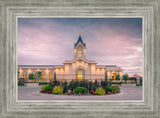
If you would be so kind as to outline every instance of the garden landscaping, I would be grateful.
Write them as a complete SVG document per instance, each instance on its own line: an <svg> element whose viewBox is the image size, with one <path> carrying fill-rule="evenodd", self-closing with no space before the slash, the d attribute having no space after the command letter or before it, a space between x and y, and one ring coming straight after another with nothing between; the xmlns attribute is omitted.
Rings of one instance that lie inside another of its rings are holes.
<svg viewBox="0 0 160 118"><path fill-rule="evenodd" d="M40 92L43 93L47 94L60 95L80 95L78 96L85 95L108 95L113 94L120 93L120 89L119 85L115 84L113 86L110 82L106 81L102 81L98 82L96 79L95 82L90 82L86 80L80 80L82 81L77 80L73 80L70 82L65 82L67 81L61 82L56 80L52 82L51 81L50 85L42 85Z"/></svg>

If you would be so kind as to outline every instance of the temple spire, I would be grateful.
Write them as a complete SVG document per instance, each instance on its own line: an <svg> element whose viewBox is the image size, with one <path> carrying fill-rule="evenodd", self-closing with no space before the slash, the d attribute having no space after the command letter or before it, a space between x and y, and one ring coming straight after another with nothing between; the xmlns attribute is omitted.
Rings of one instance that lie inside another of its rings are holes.
<svg viewBox="0 0 160 118"><path fill-rule="evenodd" d="M84 45L82 46L85 46L85 44L82 39L81 36L81 32L79 32L79 37L76 43L75 44L76 47L78 43L80 42Z"/></svg>

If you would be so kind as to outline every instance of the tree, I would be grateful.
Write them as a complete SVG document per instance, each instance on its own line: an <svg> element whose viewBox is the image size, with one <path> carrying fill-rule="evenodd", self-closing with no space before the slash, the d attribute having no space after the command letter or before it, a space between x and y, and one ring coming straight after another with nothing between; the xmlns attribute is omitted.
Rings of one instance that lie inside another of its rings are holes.
<svg viewBox="0 0 160 118"><path fill-rule="evenodd" d="M124 81L125 79L125 83L128 79L129 81L129 77L128 74L124 74L122 77Z"/></svg>
<svg viewBox="0 0 160 118"><path fill-rule="evenodd" d="M42 75L42 72L38 71L36 72L36 76L38 80L39 83L39 79Z"/></svg>
<svg viewBox="0 0 160 118"><path fill-rule="evenodd" d="M34 80L35 78L35 76L32 72L30 75L29 73L29 78L30 80Z"/></svg>
<svg viewBox="0 0 160 118"><path fill-rule="evenodd" d="M116 75L116 80L120 80L120 75L118 75L120 74Z"/></svg>
<svg viewBox="0 0 160 118"><path fill-rule="evenodd" d="M56 72L54 72L54 81L56 81Z"/></svg>
<svg viewBox="0 0 160 118"><path fill-rule="evenodd" d="M18 78L19 80L19 76L20 72L18 71L17 70L18 74Z"/></svg>
<svg viewBox="0 0 160 118"><path fill-rule="evenodd" d="M108 81L107 72L105 72L105 81L107 82Z"/></svg>
<svg viewBox="0 0 160 118"><path fill-rule="evenodd" d="M110 77L109 82L111 82L115 79L111 78Z"/></svg>

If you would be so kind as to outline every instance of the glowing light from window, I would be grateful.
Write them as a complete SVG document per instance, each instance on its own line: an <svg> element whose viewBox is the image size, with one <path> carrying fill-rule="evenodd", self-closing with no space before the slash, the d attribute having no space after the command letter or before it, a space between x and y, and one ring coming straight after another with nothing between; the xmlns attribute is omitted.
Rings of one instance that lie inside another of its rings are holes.
<svg viewBox="0 0 160 118"><path fill-rule="evenodd" d="M19 72L22 73L23 72L22 69L19 69Z"/></svg>
<svg viewBox="0 0 160 118"><path fill-rule="evenodd" d="M49 72L48 68L47 70L46 68L46 74L50 73Z"/></svg>
<svg viewBox="0 0 160 118"><path fill-rule="evenodd" d="M78 48L78 58L82 57L82 48Z"/></svg>
<svg viewBox="0 0 160 118"><path fill-rule="evenodd" d="M28 73L31 73L31 69L28 69Z"/></svg>

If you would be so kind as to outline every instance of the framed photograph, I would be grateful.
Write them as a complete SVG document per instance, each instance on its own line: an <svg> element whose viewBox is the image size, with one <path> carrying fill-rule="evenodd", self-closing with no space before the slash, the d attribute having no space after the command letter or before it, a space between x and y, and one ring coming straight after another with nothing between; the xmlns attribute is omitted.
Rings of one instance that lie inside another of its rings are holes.
<svg viewBox="0 0 160 118"><path fill-rule="evenodd" d="M160 1L154 0L146 2L142 1L99 1L57 1L22 1L15 0L11 1L0 1L2 11L1 18L1 25L2 23L0 44L1 46L1 87L1 109L0 116L3 117L54 117L101 117L135 117L141 118L143 117L156 118L160 116L159 107L159 76L159 63L160 59L159 50L159 17L159 5Z"/></svg>
<svg viewBox="0 0 160 118"><path fill-rule="evenodd" d="M143 17L126 17L103 17L80 17L53 18L51 17L47 18L33 17L17 17L18 37L17 35L18 43L18 100L86 100L90 101L95 100L139 100L143 101L143 94L142 89L143 85L142 70L142 62L143 56L142 52L143 24ZM44 93L48 93L50 95L42 94ZM79 31L84 31L83 32L76 33ZM58 92L59 89L63 91Z"/></svg>

